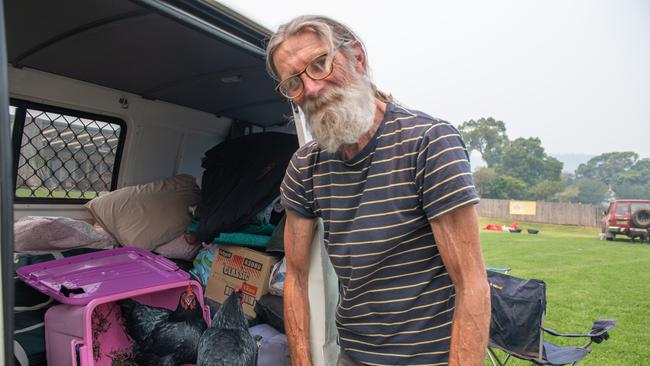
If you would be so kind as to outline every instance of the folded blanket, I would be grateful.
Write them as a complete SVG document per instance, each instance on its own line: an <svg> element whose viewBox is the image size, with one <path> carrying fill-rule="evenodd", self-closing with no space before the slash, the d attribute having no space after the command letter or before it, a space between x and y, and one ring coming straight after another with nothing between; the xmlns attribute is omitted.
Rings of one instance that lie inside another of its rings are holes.
<svg viewBox="0 0 650 366"><path fill-rule="evenodd" d="M252 224L241 227L237 232L260 235L268 235L270 236L273 232L275 228L274 224L267 223L265 224Z"/></svg>
<svg viewBox="0 0 650 366"><path fill-rule="evenodd" d="M194 266L189 272L196 280L200 282L203 287L207 286L208 279L211 272L211 268L213 264L215 255L218 245L214 244L210 244L208 245L204 245L195 258L193 262Z"/></svg>
<svg viewBox="0 0 650 366"><path fill-rule="evenodd" d="M238 232L232 233L221 233L215 240L216 243L221 244L244 246L262 248L266 248L271 236L266 235L260 235Z"/></svg>

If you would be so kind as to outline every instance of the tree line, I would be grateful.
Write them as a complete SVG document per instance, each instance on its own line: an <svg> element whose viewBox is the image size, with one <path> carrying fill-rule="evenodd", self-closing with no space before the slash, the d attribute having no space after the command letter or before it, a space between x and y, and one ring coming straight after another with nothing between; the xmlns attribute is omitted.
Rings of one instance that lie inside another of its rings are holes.
<svg viewBox="0 0 650 366"><path fill-rule="evenodd" d="M473 176L477 191L483 198L510 199L599 204L614 198L621 199L650 199L650 158L642 158L636 153L628 151L603 153L582 164L572 173L562 172L563 163L545 152L540 139L536 137L509 139L504 122L491 117L465 121L457 128L465 141L468 152L477 151L488 166L474 170Z"/></svg>

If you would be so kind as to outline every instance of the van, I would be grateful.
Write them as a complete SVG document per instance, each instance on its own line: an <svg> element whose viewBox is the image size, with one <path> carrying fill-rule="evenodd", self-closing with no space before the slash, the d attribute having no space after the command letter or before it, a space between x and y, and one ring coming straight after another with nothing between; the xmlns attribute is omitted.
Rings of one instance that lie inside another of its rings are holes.
<svg viewBox="0 0 650 366"><path fill-rule="evenodd" d="M3 365L14 365L14 334L13 221L26 216L52 216L93 221L84 204L101 193L180 174L202 176L201 158L209 148L229 138L264 131L274 131L296 135L301 146L309 137L300 111L274 91L275 82L266 74L264 42L270 34L269 30L221 4L207 0L75 0L63 1L9 0L4 2L4 16L0 16L0 53L6 61L0 69L0 109L9 112L0 114L1 184L2 321ZM313 245L309 281L312 356L315 365L333 365L338 355L334 314L337 298L337 280L323 247L321 222Z"/></svg>

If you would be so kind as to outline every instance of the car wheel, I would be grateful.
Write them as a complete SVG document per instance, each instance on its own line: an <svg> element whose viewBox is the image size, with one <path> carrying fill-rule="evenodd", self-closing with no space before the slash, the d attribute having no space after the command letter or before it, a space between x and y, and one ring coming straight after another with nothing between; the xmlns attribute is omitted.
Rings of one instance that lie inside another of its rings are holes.
<svg viewBox="0 0 650 366"><path fill-rule="evenodd" d="M631 222L635 227L640 228L646 229L650 228L650 210L646 209L640 209L632 213L631 218Z"/></svg>

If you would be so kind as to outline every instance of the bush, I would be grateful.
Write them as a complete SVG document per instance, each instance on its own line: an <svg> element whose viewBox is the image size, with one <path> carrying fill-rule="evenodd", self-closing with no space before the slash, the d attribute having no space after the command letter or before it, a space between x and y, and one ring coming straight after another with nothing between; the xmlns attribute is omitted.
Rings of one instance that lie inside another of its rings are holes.
<svg viewBox="0 0 650 366"><path fill-rule="evenodd" d="M552 201L558 193L562 192L565 188L565 184L561 181L552 181L546 180L538 183L530 188L530 192L531 198L535 200L546 201Z"/></svg>
<svg viewBox="0 0 650 366"><path fill-rule="evenodd" d="M528 187L524 181L507 175L503 175L495 178L491 186L491 197L499 199L525 199L529 197Z"/></svg>

